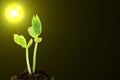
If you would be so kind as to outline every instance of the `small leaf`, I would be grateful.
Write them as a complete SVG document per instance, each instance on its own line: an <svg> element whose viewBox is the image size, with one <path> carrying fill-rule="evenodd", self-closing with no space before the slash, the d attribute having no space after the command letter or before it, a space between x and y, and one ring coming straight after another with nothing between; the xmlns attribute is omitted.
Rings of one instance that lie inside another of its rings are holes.
<svg viewBox="0 0 120 80"><path fill-rule="evenodd" d="M41 34L42 30L42 25L39 17L37 16L39 15L36 15L36 19L39 23L39 34Z"/></svg>
<svg viewBox="0 0 120 80"><path fill-rule="evenodd" d="M23 35L14 34L14 40L17 44L23 46L21 47L26 48L26 40Z"/></svg>
<svg viewBox="0 0 120 80"><path fill-rule="evenodd" d="M36 14L36 16L33 16L32 21L32 25L34 34L38 36L37 37L41 34L42 30L42 26L39 18Z"/></svg>
<svg viewBox="0 0 120 80"><path fill-rule="evenodd" d="M29 35L34 38L38 37L37 36L37 34L36 36L34 32L33 31L33 27L29 27L28 30Z"/></svg>
<svg viewBox="0 0 120 80"><path fill-rule="evenodd" d="M28 48L32 45L33 41L34 40L30 39L27 46Z"/></svg>
<svg viewBox="0 0 120 80"><path fill-rule="evenodd" d="M35 38L34 40L35 42L39 42L39 44L42 40L42 38Z"/></svg>

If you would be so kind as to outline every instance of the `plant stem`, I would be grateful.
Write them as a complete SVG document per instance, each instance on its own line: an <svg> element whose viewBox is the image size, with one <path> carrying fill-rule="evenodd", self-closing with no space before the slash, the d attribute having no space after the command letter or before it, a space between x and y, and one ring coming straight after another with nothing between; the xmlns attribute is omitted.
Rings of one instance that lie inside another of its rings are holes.
<svg viewBox="0 0 120 80"><path fill-rule="evenodd" d="M39 42L35 42L35 44L33 56L33 65L32 70L33 68L33 74L35 72L36 66L36 55L38 43Z"/></svg>
<svg viewBox="0 0 120 80"><path fill-rule="evenodd" d="M30 66L29 58L28 49L26 46L26 59L27 67L29 74L32 74Z"/></svg>

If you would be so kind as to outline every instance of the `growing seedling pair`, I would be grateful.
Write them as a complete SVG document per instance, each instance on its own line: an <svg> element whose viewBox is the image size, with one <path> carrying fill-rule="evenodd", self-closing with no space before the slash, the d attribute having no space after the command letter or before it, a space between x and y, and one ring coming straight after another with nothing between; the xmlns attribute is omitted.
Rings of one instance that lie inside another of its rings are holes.
<svg viewBox="0 0 120 80"><path fill-rule="evenodd" d="M38 42L39 44L42 40L43 39L38 36L40 35L42 31L42 27L41 22L38 16L37 15L33 16L32 21L32 26L28 28L28 32L31 37L33 37L29 40L28 44L24 36L22 35L14 34L14 39L15 43L16 43L22 47L23 48L25 48L26 52L26 59L27 69L29 73L30 74L34 73L36 69L36 56L38 44ZM29 58L29 48L33 43L34 41L35 44L33 54L33 61L32 70L31 68Z"/></svg>

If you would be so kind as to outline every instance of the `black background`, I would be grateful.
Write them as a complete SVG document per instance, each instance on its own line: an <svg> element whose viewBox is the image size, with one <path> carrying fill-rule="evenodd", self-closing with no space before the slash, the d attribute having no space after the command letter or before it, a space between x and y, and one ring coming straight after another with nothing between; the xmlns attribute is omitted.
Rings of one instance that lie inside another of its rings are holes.
<svg viewBox="0 0 120 80"><path fill-rule="evenodd" d="M40 37L44 38L43 39L42 43L39 44L37 55L37 70L41 69L45 71L54 76L56 80L119 80L120 78L120 49L119 36L120 38L119 32L120 28L119 23L119 2L118 2L114 0L113 1L107 0L0 0L0 76L1 80L10 80L11 75L16 75L23 71L26 67L25 58L25 50L13 42L13 33L16 33L24 35L28 41L30 37L27 32L27 28L32 25L31 24L31 20L33 15L38 14L41 20L43 27L43 31ZM9 3L13 3L13 2L17 3L23 6L24 11L25 15L23 20L21 22L14 24L8 22L4 16L4 10ZM32 53L34 45L30 48L30 59L32 63Z"/></svg>

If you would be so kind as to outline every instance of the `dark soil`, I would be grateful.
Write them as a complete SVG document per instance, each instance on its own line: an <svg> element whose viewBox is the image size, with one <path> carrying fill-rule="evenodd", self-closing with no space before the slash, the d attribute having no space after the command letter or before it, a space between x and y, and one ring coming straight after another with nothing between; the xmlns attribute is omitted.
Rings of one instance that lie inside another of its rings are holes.
<svg viewBox="0 0 120 80"><path fill-rule="evenodd" d="M40 70L35 72L36 73L31 74L30 75L26 69L24 72L17 76L13 76L12 75L11 80L56 80L54 78L50 76L45 72Z"/></svg>

